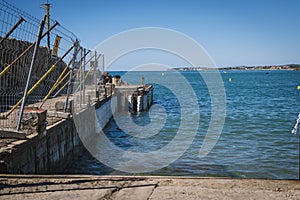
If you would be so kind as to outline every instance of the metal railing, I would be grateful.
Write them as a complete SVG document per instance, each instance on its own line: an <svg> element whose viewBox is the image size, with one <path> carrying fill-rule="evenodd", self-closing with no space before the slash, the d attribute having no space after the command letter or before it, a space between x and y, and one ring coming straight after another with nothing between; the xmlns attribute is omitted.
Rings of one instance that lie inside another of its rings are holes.
<svg viewBox="0 0 300 200"><path fill-rule="evenodd" d="M96 92L98 79L101 73L98 67L98 59L101 57L96 52L91 53L80 45L80 40L71 32L52 19L47 20L47 14L42 21L3 0L0 0L0 129L15 129L19 130L24 108L29 107L36 107L42 109L54 109L54 98L65 102L64 111L67 111L70 104L69 101L73 100L73 96L79 95L79 104L82 109L87 105L87 101L97 98Z"/></svg>

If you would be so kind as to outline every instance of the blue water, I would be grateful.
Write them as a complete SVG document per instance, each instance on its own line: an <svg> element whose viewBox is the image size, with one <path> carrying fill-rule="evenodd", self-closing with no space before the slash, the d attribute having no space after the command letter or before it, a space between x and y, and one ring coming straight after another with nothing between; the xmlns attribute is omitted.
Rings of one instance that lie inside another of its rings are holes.
<svg viewBox="0 0 300 200"><path fill-rule="evenodd" d="M193 89L200 112L190 112L191 118L188 123L199 125L192 143L182 156L167 166L153 172L143 173L149 175L175 175L198 176L219 176L243 178L297 179L299 162L299 135L292 135L291 132L300 111L300 91L296 89L300 82L300 71L231 71L220 71L226 94L226 113L224 126L216 144L206 157L199 158L199 151L207 131L212 115L212 100L206 83L198 72L179 72ZM157 150L163 147L175 137L181 123L183 115L180 110L181 106L176 92L185 95L182 79L178 79L178 73L171 71L166 72L112 72L112 74L124 75L122 78L131 83L139 83L142 76L148 81L154 85L154 106L159 105L166 114L166 120L161 130L154 136L143 138L135 137L120 129L113 119L105 129L105 133L112 143L125 150L140 152L149 152ZM65 173L88 174L128 174L128 173L112 169L91 156L88 151L84 151L82 155L77 159L66 169ZM130 117L137 125L144 126L150 123L158 123L162 120L154 121L150 119L148 111L137 115L133 115L129 113L120 113L126 117ZM161 80L173 85L177 92L159 83ZM214 70L200 73L216 73ZM185 129L187 135L191 134L189 129ZM184 98L193 98L188 95ZM200 120L195 117L199 114ZM147 163L143 164L147 167Z"/></svg>

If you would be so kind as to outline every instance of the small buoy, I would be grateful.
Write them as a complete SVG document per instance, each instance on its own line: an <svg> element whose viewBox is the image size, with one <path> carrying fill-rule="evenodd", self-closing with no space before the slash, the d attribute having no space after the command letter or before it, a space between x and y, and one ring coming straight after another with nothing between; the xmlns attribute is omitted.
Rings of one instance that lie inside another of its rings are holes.
<svg viewBox="0 0 300 200"><path fill-rule="evenodd" d="M229 82L233 81L232 80L232 78L229 78Z"/></svg>
<svg viewBox="0 0 300 200"><path fill-rule="evenodd" d="M297 90L300 90L300 84L298 87L297 85Z"/></svg>
<svg viewBox="0 0 300 200"><path fill-rule="evenodd" d="M160 74L163 76L164 76L164 73Z"/></svg>
<svg viewBox="0 0 300 200"><path fill-rule="evenodd" d="M224 71L224 75L225 74L228 72Z"/></svg>

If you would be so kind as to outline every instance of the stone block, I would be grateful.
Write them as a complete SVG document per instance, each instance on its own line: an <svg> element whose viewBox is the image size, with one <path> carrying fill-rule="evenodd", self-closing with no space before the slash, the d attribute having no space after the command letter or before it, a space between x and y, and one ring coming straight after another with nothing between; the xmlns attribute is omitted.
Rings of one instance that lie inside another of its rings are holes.
<svg viewBox="0 0 300 200"><path fill-rule="evenodd" d="M61 101L57 101L55 104L55 107L56 111L63 111L65 106L65 102Z"/></svg>
<svg viewBox="0 0 300 200"><path fill-rule="evenodd" d="M21 123L22 127L22 129L26 129L33 130L37 131L39 133L43 133L46 129L47 122L46 120L46 116L47 110L35 108L25 108L24 111Z"/></svg>
<svg viewBox="0 0 300 200"><path fill-rule="evenodd" d="M26 138L25 133L16 131L14 130L0 130L0 138L9 138L20 139L24 139Z"/></svg>
<svg viewBox="0 0 300 200"><path fill-rule="evenodd" d="M69 116L72 114L63 112L55 111L48 111L47 113L48 117L53 117L62 118L66 119L71 117Z"/></svg>

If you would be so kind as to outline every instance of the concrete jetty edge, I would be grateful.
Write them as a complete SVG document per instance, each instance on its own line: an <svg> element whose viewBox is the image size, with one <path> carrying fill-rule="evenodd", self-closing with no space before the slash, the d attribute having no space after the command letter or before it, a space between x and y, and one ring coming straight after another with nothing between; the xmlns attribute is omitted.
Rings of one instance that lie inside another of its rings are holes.
<svg viewBox="0 0 300 200"><path fill-rule="evenodd" d="M108 175L104 176L92 175L68 175L64 174L60 175L28 175L0 174L0 199L22 199L26 198L35 199L51 199L55 198L64 199L154 199L299 199L300 193L300 181L296 180L279 180L257 179L235 179L229 178L170 176L112 176Z"/></svg>

